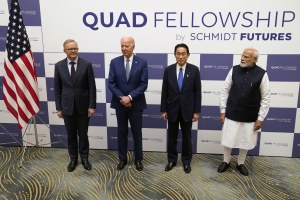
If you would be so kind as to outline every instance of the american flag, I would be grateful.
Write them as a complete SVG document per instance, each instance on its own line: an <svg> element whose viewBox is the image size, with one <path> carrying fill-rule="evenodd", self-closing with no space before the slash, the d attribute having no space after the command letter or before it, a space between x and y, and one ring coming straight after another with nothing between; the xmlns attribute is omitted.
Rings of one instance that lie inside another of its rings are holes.
<svg viewBox="0 0 300 200"><path fill-rule="evenodd" d="M33 56L27 33L24 25L18 0L12 0L10 10L6 46L6 55L4 59L3 95L4 102L7 108L17 120L19 128L21 129L27 125L31 117L33 117L39 110L39 102L36 72L33 60Z"/></svg>

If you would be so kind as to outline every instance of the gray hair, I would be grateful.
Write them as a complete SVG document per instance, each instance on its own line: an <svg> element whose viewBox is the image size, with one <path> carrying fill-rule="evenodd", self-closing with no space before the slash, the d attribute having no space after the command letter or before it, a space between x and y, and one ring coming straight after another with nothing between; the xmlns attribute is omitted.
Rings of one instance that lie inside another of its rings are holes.
<svg viewBox="0 0 300 200"><path fill-rule="evenodd" d="M130 42L134 45L132 46L135 46L135 41L133 37L131 36L124 36L121 38L121 42L123 40L127 40L125 39L132 41Z"/></svg>
<svg viewBox="0 0 300 200"><path fill-rule="evenodd" d="M253 51L253 56L254 58L258 58L259 57L259 53L258 50L254 49L256 48L249 47L251 48L245 48L245 50L249 50Z"/></svg>
<svg viewBox="0 0 300 200"><path fill-rule="evenodd" d="M77 42L73 39L68 39L66 40L65 40L63 44L63 48L65 48L65 45L69 43L74 42L77 44Z"/></svg>

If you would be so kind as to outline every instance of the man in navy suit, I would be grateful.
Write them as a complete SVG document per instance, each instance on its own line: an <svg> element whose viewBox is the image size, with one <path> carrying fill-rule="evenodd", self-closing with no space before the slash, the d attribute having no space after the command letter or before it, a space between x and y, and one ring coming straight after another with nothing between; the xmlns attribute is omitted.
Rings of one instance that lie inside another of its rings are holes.
<svg viewBox="0 0 300 200"><path fill-rule="evenodd" d="M131 37L127 36L121 38L121 50L123 55L112 59L110 64L109 79L109 88L112 93L111 108L115 108L116 112L118 128L118 142L119 162L117 166L117 170L121 170L126 166L127 162L128 127L128 120L131 126L131 131L133 136L134 144L135 165L137 170L141 171L143 168L142 162L143 158L142 141L142 113L146 106L146 102L144 93L148 85L148 76L147 61L133 54L133 51L135 47L135 40Z"/></svg>
<svg viewBox="0 0 300 200"><path fill-rule="evenodd" d="M78 45L76 41L71 39L68 39L63 43L64 51L67 56L68 57L56 63L55 68L54 81L55 99L57 114L59 118L63 118L67 132L68 142L68 150L71 161L68 166L68 171L70 172L74 171L77 165L78 153L79 152L83 167L87 170L91 170L92 166L88 159L89 151L88 130L89 118L95 113L96 105L96 89L93 69L91 63L83 59L78 57Z"/></svg>
<svg viewBox="0 0 300 200"><path fill-rule="evenodd" d="M199 68L194 65L187 63L187 60L190 54L188 46L182 43L175 46L174 53L177 63L171 65L166 68L164 72L161 100L161 107L162 117L164 120L168 120L168 138L167 143L168 163L165 168L165 171L170 171L177 163L178 154L177 151L177 144L179 125L180 124L182 135L182 151L181 160L183 164L184 171L187 173L191 173L191 167L190 165L192 157L192 144L191 135L192 123L198 120L201 109L201 84Z"/></svg>

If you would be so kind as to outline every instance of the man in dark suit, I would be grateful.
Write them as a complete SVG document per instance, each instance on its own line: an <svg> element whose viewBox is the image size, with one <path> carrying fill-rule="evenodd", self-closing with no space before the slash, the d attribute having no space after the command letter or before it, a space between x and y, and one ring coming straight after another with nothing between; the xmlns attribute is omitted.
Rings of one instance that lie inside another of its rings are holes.
<svg viewBox="0 0 300 200"><path fill-rule="evenodd" d="M78 46L76 40L68 39L63 43L64 51L67 56L68 57L56 63L55 68L54 81L55 99L57 114L60 118L63 118L67 132L68 140L68 150L71 161L68 166L68 171L70 172L74 171L77 165L78 153L79 152L83 167L87 170L91 170L92 166L88 159L89 151L88 130L89 118L94 114L96 106L96 91L95 80L92 65L90 62L78 57Z"/></svg>
<svg viewBox="0 0 300 200"><path fill-rule="evenodd" d="M112 59L110 64L109 79L109 88L112 93L111 108L115 108L116 112L118 128L118 142L119 162L117 166L117 170L121 170L126 166L127 162L128 127L128 121L130 122L132 135L133 135L134 145L135 165L137 170L141 171L143 168L142 162L143 158L142 145L142 113L146 106L146 102L144 93L148 85L148 76L147 61L133 54L133 51L135 47L135 40L131 37L121 37L121 50L123 55Z"/></svg>
<svg viewBox="0 0 300 200"><path fill-rule="evenodd" d="M187 63L187 60L190 54L188 46L182 43L175 46L174 53L177 63L171 65L166 68L164 72L161 100L161 107L162 117L164 120L168 120L168 138L167 143L168 163L165 168L165 171L170 171L177 163L178 154L177 151L177 144L179 125L180 124L182 135L182 151L181 160L183 164L184 171L187 173L191 173L191 167L190 165L192 157L192 143L191 136L192 122L198 121L201 108L201 84L199 68L194 65Z"/></svg>

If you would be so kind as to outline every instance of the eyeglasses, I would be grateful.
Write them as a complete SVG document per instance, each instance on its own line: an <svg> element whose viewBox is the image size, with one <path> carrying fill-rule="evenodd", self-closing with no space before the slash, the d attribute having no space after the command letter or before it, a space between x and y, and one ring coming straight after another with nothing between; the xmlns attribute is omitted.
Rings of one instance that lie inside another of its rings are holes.
<svg viewBox="0 0 300 200"><path fill-rule="evenodd" d="M189 55L185 52L180 53L182 52L180 52L176 52L175 55L178 56L184 56Z"/></svg>
<svg viewBox="0 0 300 200"><path fill-rule="evenodd" d="M65 51L78 51L78 48L68 48L70 49L65 49Z"/></svg>

